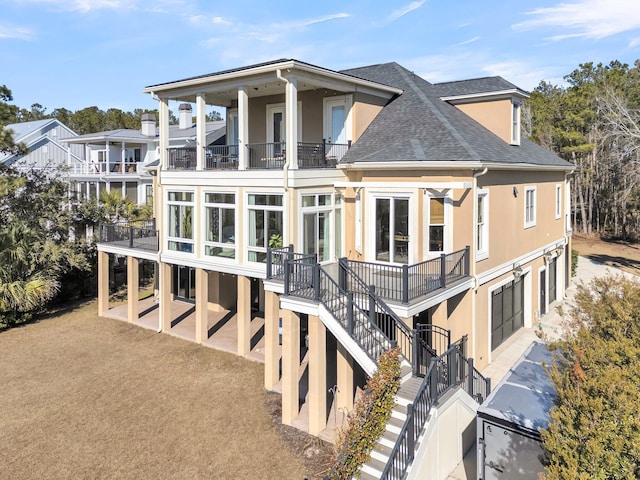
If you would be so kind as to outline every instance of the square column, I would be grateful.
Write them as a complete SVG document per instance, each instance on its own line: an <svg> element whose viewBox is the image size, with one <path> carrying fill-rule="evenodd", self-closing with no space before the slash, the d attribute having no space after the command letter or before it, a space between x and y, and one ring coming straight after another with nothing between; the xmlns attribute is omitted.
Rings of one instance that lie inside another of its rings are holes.
<svg viewBox="0 0 640 480"><path fill-rule="evenodd" d="M279 320L280 314L278 293L267 291L265 293L265 384L266 391L272 391L275 384L279 383L280 377L280 357L279 332Z"/></svg>
<svg viewBox="0 0 640 480"><path fill-rule="evenodd" d="M208 339L208 271L200 268L195 269L195 323L196 323L195 340L199 344Z"/></svg>
<svg viewBox="0 0 640 480"><path fill-rule="evenodd" d="M249 164L248 157L248 150L247 146L249 141L249 127L248 114L249 110L248 103L249 98L245 86L238 87L238 170L246 170Z"/></svg>
<svg viewBox="0 0 640 480"><path fill-rule="evenodd" d="M204 93L198 93L196 96L196 143L197 147L196 154L197 170L204 170L206 167L205 162L206 164L205 150L206 146L206 103Z"/></svg>
<svg viewBox="0 0 640 480"><path fill-rule="evenodd" d="M127 260L127 296L128 314L127 318L130 323L133 323L138 320L139 314L139 304L138 300L139 294L138 290L139 288L139 259L128 255Z"/></svg>
<svg viewBox="0 0 640 480"><path fill-rule="evenodd" d="M251 329L251 280L249 277L238 275L237 280L237 311L238 341L238 355L244 356L250 353Z"/></svg>
<svg viewBox="0 0 640 480"><path fill-rule="evenodd" d="M161 263L159 268L160 272L160 294L159 317L159 331L169 331L171 327L171 307L172 285L172 269L171 264Z"/></svg>
<svg viewBox="0 0 640 480"><path fill-rule="evenodd" d="M293 420L299 415L299 379L300 357L300 318L298 314L288 310L283 310L282 359L282 423L286 425L292 425Z"/></svg>
<svg viewBox="0 0 640 480"><path fill-rule="evenodd" d="M308 319L309 337L309 431L310 435L317 435L326 427L327 413L327 378L326 327L317 316L309 315Z"/></svg>
<svg viewBox="0 0 640 480"><path fill-rule="evenodd" d="M98 251L98 315L102 316L109 310L109 253Z"/></svg>
<svg viewBox="0 0 640 480"><path fill-rule="evenodd" d="M297 80L293 78L288 79L285 89L285 111L286 123L285 127L286 131L286 145L287 159L291 169L298 169L298 164L297 152L298 150L298 113L297 106L298 102L297 89Z"/></svg>
<svg viewBox="0 0 640 480"><path fill-rule="evenodd" d="M159 117L159 142L160 170L167 169L168 165L169 130L169 113L168 100L160 98L158 107Z"/></svg>
<svg viewBox="0 0 640 480"><path fill-rule="evenodd" d="M353 359L344 347L338 342L337 355L337 383L338 389L336 397L336 408L345 410L349 412L354 408L354 382Z"/></svg>

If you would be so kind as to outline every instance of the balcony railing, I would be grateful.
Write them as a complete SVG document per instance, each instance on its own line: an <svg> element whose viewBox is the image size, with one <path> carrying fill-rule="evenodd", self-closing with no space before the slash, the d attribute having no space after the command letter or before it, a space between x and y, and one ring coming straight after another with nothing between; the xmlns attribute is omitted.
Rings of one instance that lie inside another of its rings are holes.
<svg viewBox="0 0 640 480"><path fill-rule="evenodd" d="M336 144L323 142L298 142L298 165L299 169L324 168L334 168L350 147L351 143L345 144ZM285 142L272 142L270 143L255 143L246 145L247 153L247 169L282 170L287 159ZM239 166L239 145L220 145L207 147L205 151L205 170L237 170ZM168 149L168 170L197 170L197 147L177 147Z"/></svg>
<svg viewBox="0 0 640 480"><path fill-rule="evenodd" d="M113 174L139 174L143 173L142 167L145 165L140 162L75 162L70 165L70 174L97 175L103 176Z"/></svg>
<svg viewBox="0 0 640 480"><path fill-rule="evenodd" d="M99 242L111 244L113 246L157 252L159 248L158 240L159 236L155 226L155 219L150 221L129 223L111 224L100 224L99 229Z"/></svg>

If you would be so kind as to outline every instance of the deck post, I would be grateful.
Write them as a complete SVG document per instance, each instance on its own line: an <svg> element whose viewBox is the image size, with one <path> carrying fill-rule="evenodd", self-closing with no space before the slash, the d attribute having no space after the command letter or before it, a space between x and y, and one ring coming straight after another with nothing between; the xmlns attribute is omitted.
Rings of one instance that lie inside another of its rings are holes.
<svg viewBox="0 0 640 480"><path fill-rule="evenodd" d="M409 277L408 272L408 266L409 265L406 264L402 265L402 302L403 304L407 304L409 299L408 290Z"/></svg>
<svg viewBox="0 0 640 480"><path fill-rule="evenodd" d="M440 264L440 287L445 289L446 285L446 254L442 253L440 259L441 263Z"/></svg>

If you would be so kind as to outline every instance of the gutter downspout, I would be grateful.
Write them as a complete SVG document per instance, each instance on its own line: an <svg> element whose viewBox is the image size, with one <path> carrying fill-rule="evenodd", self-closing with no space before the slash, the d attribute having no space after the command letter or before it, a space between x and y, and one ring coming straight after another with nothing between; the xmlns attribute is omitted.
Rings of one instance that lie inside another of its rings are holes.
<svg viewBox="0 0 640 480"><path fill-rule="evenodd" d="M472 222L472 246L470 254L471 275L474 281L473 283L472 306L472 321L471 332L473 340L471 347L471 357L475 359L476 355L476 297L479 284L477 275L476 266L477 238L476 231L475 218L477 214L478 201L477 200L477 178L486 174L488 170L487 166L481 171L473 174L472 191L472 203L473 207Z"/></svg>

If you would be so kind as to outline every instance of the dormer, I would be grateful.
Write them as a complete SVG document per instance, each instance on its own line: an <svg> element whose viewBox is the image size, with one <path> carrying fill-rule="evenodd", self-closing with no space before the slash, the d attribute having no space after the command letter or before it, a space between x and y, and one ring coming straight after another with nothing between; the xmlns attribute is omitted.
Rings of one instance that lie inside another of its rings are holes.
<svg viewBox="0 0 640 480"><path fill-rule="evenodd" d="M452 104L506 142L512 145L520 145L521 131L521 105L523 100L529 97L529 94L499 76L433 84L435 89L442 100Z"/></svg>

